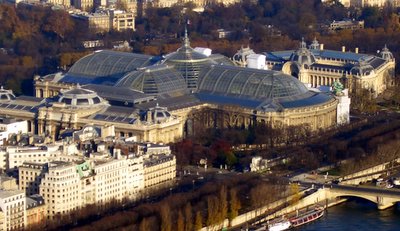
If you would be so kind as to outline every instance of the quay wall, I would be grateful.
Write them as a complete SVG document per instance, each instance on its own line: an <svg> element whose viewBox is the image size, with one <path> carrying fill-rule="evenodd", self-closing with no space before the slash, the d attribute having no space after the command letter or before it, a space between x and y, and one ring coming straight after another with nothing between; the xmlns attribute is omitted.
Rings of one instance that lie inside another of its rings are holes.
<svg viewBox="0 0 400 231"><path fill-rule="evenodd" d="M257 209L252 210L248 212L241 214L229 222L229 220L225 218L224 222L212 226L204 227L198 231L217 231L223 228L236 227L247 222L254 221L254 219L274 209L284 206L283 208L269 215L264 218L257 221L257 223L261 223L266 221L272 219L283 216L301 209L318 204L325 207L330 207L346 201L346 199L340 199L332 198L329 188L320 188L315 192L309 195L305 196L296 203L290 204L290 201L294 200L295 195L290 196L279 200ZM300 193L304 195L304 191Z"/></svg>
<svg viewBox="0 0 400 231"><path fill-rule="evenodd" d="M380 176L377 174L383 174L380 172L387 170L388 170L388 166L393 162L391 161L390 162L386 162L357 172L352 174L347 175L343 177L341 183L344 184L358 184L361 182L371 180ZM395 162L399 163L400 161L400 157L392 161ZM357 178L363 178L359 180Z"/></svg>
<svg viewBox="0 0 400 231"><path fill-rule="evenodd" d="M299 195L292 195L287 197L286 197L259 208L255 209L239 215L230 221L227 219L220 223L212 226L204 227L198 231L215 231L220 230L223 228L233 227L238 226L245 223L253 220L259 216L268 212L269 211L288 204L288 200L289 202ZM305 191L303 191L298 194L303 195L304 195Z"/></svg>

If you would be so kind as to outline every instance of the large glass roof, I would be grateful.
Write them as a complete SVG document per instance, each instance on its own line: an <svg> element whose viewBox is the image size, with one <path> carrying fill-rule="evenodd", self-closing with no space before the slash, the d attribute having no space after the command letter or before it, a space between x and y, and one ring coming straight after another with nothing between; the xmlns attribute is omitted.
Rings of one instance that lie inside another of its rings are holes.
<svg viewBox="0 0 400 231"><path fill-rule="evenodd" d="M136 54L124 52L120 52L107 50L98 51L91 54L78 60L70 69L66 75L61 81L66 82L74 82L75 79L81 83L83 79L87 79L84 83L101 83L106 81L111 82L115 82L126 73L134 70L140 67L151 65L153 57L148 55Z"/></svg>
<svg viewBox="0 0 400 231"><path fill-rule="evenodd" d="M167 66L162 64L160 65L156 65L145 68L140 69L136 71L131 72L126 75L117 82L115 86L125 87L129 87L132 89L143 92L150 95L165 95L174 96L183 94L187 92L187 87L185 82L181 74L172 67Z"/></svg>
<svg viewBox="0 0 400 231"><path fill-rule="evenodd" d="M242 98L263 99L263 100L267 99L289 97L298 97L308 92L307 88L298 80L291 76L279 72L253 69L239 67L219 65L207 67L200 73L198 89L199 92L209 92L214 94L229 95Z"/></svg>
<svg viewBox="0 0 400 231"><path fill-rule="evenodd" d="M232 104L249 108L260 109L266 111L275 111L283 108L300 107L320 104L332 100L332 96L324 95L310 91L297 79L291 76L279 72L222 65L216 65L204 68L200 74L199 79L199 83L196 95L200 100L213 103Z"/></svg>
<svg viewBox="0 0 400 231"><path fill-rule="evenodd" d="M197 81L199 74L203 67L209 65L213 64L217 64L217 62L205 55L194 50L190 45L189 39L187 35L187 31L185 29L185 37L182 46L175 52L169 54L165 56L165 59L161 62L168 65L172 65L181 73L185 80L189 89L197 89Z"/></svg>

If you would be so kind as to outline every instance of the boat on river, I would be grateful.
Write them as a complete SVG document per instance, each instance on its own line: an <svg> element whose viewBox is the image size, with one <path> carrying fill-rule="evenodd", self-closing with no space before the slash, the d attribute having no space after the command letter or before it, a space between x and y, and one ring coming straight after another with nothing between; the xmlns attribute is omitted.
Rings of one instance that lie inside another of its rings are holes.
<svg viewBox="0 0 400 231"><path fill-rule="evenodd" d="M291 226L290 220L283 218L280 219L274 220L273 221L269 221L266 223L264 223L257 228L250 230L257 231L283 231L289 229Z"/></svg>
<svg viewBox="0 0 400 231"><path fill-rule="evenodd" d="M276 221L272 222L267 225L268 229L266 230L271 231L281 231L289 229L291 226L291 222L287 219L283 219Z"/></svg>
<svg viewBox="0 0 400 231"><path fill-rule="evenodd" d="M314 209L298 215L289 219L290 222L292 227L297 227L308 223L316 220L320 218L324 215L325 211L323 208L319 207L318 207Z"/></svg>

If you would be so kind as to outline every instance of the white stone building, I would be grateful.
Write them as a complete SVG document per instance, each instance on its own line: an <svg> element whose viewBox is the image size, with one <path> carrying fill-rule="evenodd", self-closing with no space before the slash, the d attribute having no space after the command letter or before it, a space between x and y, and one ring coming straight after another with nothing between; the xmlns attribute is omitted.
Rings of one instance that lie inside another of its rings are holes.
<svg viewBox="0 0 400 231"><path fill-rule="evenodd" d="M38 168L37 164L25 163L20 170L20 188L26 190L30 189L34 194L35 184L39 185L40 193L43 197L47 206L47 213L49 218L53 219L67 214L75 209L82 208L87 205L96 204L101 205L115 200L120 201L125 198L130 199L136 199L144 189L149 189L164 184L173 180L176 176L176 158L171 154L168 146L161 145L141 144L135 144L136 149L134 153L122 154L120 149L116 148L112 154L108 153L103 144L100 144L97 149L98 152L91 153L88 158L81 155L61 155L57 157L57 161L48 162L48 166Z"/></svg>
<svg viewBox="0 0 400 231"><path fill-rule="evenodd" d="M386 46L375 55L365 54L359 53L356 47L352 53L343 46L341 51L324 49L324 44L320 44L315 38L308 47L304 40L300 43L300 47L296 50L268 52L264 53L266 56L266 63L269 69L282 71L284 73L291 75L299 80L303 83L312 87L327 86L332 86L334 82L338 81L343 83L344 87L349 89L350 94L356 89L364 88L371 91L376 97L389 87L394 85L394 79L395 59L393 55Z"/></svg>
<svg viewBox="0 0 400 231"><path fill-rule="evenodd" d="M7 146L0 151L0 158L2 161L0 163L1 164L0 169L4 169L3 170L16 168L23 165L24 162L41 163L45 163L49 162L51 158L57 157L60 153L60 146L56 144L52 144L54 145L38 146L39 147L33 146Z"/></svg>
<svg viewBox="0 0 400 231"><path fill-rule="evenodd" d="M48 172L48 164L46 163L38 163L24 162L23 165L18 168L19 185L19 189L24 191L28 196L30 195L39 194L39 187L43 178L45 173Z"/></svg>
<svg viewBox="0 0 400 231"><path fill-rule="evenodd" d="M170 181L176 178L176 159L174 155L158 154L160 155L152 155L148 158L144 160L144 188L147 189L156 187L162 184Z"/></svg>
<svg viewBox="0 0 400 231"><path fill-rule="evenodd" d="M25 193L20 190L0 190L0 205L1 211L3 214L2 218L0 215L0 230L23 230L26 226L26 205L25 207L26 200Z"/></svg>
<svg viewBox="0 0 400 231"><path fill-rule="evenodd" d="M0 145L4 145L4 141L7 141L10 135L12 134L16 134L27 133L28 131L28 122L25 120L18 120L7 118L0 118ZM0 92L0 96L1 98L1 94Z"/></svg>
<svg viewBox="0 0 400 231"><path fill-rule="evenodd" d="M59 161L49 162L48 170L41 182L40 187L40 194L44 199L47 206L47 213L50 218L65 215L69 213L82 205L81 200L80 194L81 190L81 179L76 169L76 165L72 163Z"/></svg>

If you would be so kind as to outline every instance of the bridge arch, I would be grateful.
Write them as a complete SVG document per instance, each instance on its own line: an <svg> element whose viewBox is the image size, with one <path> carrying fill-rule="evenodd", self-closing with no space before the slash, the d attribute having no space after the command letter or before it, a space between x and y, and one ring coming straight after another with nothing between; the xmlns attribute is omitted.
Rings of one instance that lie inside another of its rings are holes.
<svg viewBox="0 0 400 231"><path fill-rule="evenodd" d="M375 204L378 204L378 200L377 197L368 196L364 196L351 194L342 194L335 196L338 198L357 198L365 200L371 202Z"/></svg>
<svg viewBox="0 0 400 231"><path fill-rule="evenodd" d="M331 194L331 198L341 198L346 197L361 198L372 202L377 205L377 209L382 210L388 208L396 204L396 203L400 203L400 197L396 196L390 196L383 194L364 194L360 193L342 192L335 192Z"/></svg>

